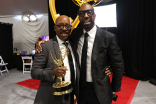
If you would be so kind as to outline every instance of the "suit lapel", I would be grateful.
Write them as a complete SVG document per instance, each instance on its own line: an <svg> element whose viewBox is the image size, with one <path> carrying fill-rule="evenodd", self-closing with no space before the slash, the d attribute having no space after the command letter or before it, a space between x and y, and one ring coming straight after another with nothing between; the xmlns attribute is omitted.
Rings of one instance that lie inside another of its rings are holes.
<svg viewBox="0 0 156 104"><path fill-rule="evenodd" d="M74 48L74 44L70 41L69 41L72 48L72 50L74 54L75 60L78 66L79 66L79 61L77 51L75 46Z"/></svg>
<svg viewBox="0 0 156 104"><path fill-rule="evenodd" d="M76 46L76 50L77 49L79 42L80 38L83 34L83 28L80 28L78 32L75 34L73 35L75 35L74 40L74 42L77 42L73 44L77 45Z"/></svg>
<svg viewBox="0 0 156 104"><path fill-rule="evenodd" d="M72 42L70 41L69 41L72 48L72 49L74 56L75 61L76 73L76 80L77 82L75 84L79 81L77 81L79 77L79 67L80 69L78 57L76 50L77 51L74 46Z"/></svg>
<svg viewBox="0 0 156 104"><path fill-rule="evenodd" d="M58 53L59 45L56 37L54 37L53 40L53 44L54 50L53 50L55 55L58 60L60 57Z"/></svg>
<svg viewBox="0 0 156 104"><path fill-rule="evenodd" d="M97 30L94 42L93 48L92 51L93 49L92 54L92 62L94 59L95 61L100 50L100 48L102 44L104 39L103 38L101 35L101 31L97 26ZM92 63L92 65L93 65L93 64Z"/></svg>
<svg viewBox="0 0 156 104"><path fill-rule="evenodd" d="M54 55L55 55L56 59L59 59L61 57L58 54L59 45L56 36L52 39L53 44L52 45L53 45L53 49L51 53L52 53L53 56L54 58ZM58 79L57 77L54 78L54 82L59 82L60 81L60 79ZM57 65L56 65L57 68ZM53 54L55 54L53 55Z"/></svg>

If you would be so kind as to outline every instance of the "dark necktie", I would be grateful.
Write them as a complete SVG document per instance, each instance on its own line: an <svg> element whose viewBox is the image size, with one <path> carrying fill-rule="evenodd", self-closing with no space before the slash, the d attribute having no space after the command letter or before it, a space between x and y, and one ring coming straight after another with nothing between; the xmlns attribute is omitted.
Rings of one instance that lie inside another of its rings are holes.
<svg viewBox="0 0 156 104"><path fill-rule="evenodd" d="M88 34L87 31L84 35L84 42L82 50L81 63L80 76L80 86L83 87L85 86L86 82L86 69L87 65L86 67L87 61L87 56L88 42Z"/></svg>
<svg viewBox="0 0 156 104"><path fill-rule="evenodd" d="M70 49L68 48L68 44L69 43L65 42L63 43L66 47L67 48L69 49L68 59L70 68L71 80L71 84L74 89L75 76L74 67L73 60Z"/></svg>

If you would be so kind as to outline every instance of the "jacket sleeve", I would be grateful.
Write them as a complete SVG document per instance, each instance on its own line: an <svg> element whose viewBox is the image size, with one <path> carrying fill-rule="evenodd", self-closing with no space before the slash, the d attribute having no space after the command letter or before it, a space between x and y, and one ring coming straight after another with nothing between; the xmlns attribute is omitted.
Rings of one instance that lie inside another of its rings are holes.
<svg viewBox="0 0 156 104"><path fill-rule="evenodd" d="M47 54L49 53L45 46L45 45L46 44L42 45L42 49L43 49L41 53L36 53L34 57L33 66L32 64L31 76L33 79L37 79L43 81L51 81L52 82L53 81L52 68L53 67L46 67L48 66L47 64L48 62L47 61L48 59L46 58L50 55Z"/></svg>
<svg viewBox="0 0 156 104"><path fill-rule="evenodd" d="M124 62L122 57L122 53L118 45L116 35L113 34L113 35L110 40L109 53L110 66L111 66L113 73L112 84L112 88L113 92L117 92L121 90L121 82L124 70Z"/></svg>

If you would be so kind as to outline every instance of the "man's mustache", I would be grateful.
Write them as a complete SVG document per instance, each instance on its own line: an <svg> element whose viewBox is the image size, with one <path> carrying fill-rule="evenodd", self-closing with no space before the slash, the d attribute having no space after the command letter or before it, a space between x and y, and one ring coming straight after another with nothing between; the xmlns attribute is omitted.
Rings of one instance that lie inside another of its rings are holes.
<svg viewBox="0 0 156 104"><path fill-rule="evenodd" d="M69 34L68 31L61 31L60 34Z"/></svg>

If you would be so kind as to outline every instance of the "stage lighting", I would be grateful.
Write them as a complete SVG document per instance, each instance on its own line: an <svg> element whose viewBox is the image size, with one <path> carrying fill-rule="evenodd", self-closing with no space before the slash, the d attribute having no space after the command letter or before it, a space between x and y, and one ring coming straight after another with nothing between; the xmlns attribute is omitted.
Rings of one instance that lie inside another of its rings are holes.
<svg viewBox="0 0 156 104"><path fill-rule="evenodd" d="M116 19L117 21L116 10L116 3L114 4L106 5L102 6L98 6L94 7L94 10L96 15L95 24L100 27L107 27L105 28L110 27L117 27L117 23Z"/></svg>
<svg viewBox="0 0 156 104"><path fill-rule="evenodd" d="M23 15L22 18L23 21L29 22L29 16L27 15Z"/></svg>
<svg viewBox="0 0 156 104"><path fill-rule="evenodd" d="M36 21L37 19L36 15L34 14L33 14L29 15L30 22L31 21Z"/></svg>
<svg viewBox="0 0 156 104"><path fill-rule="evenodd" d="M24 15L22 16L22 20L28 22L33 22L37 20L37 18L35 14L30 14L32 15Z"/></svg>

